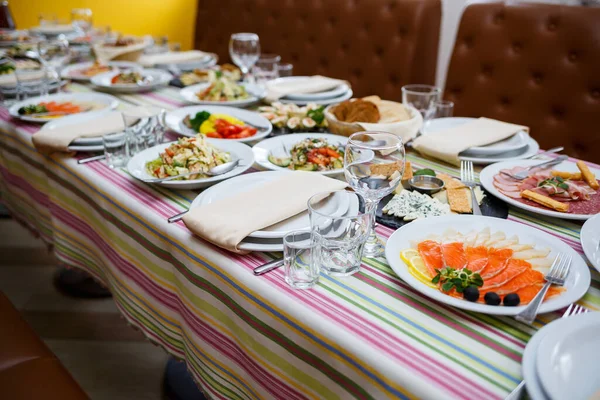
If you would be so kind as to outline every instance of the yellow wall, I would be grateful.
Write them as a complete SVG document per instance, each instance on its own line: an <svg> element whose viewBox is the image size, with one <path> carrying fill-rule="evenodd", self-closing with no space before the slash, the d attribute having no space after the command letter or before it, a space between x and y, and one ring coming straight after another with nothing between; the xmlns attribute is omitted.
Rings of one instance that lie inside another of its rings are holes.
<svg viewBox="0 0 600 400"><path fill-rule="evenodd" d="M193 48L193 39L197 4L197 0L9 0L9 6L18 28L22 29L38 25L38 14L43 13L55 13L59 19L69 21L71 8L90 8L93 13L93 21L96 26L105 26L110 25L113 30L124 34L161 36L166 35L171 42L179 42L184 50Z"/></svg>

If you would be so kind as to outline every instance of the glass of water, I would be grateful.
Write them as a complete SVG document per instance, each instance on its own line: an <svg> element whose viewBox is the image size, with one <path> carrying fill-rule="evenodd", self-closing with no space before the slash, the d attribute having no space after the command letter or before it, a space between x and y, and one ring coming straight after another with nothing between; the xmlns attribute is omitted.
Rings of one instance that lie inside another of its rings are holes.
<svg viewBox="0 0 600 400"><path fill-rule="evenodd" d="M309 199L308 205L311 227L316 244L314 257L321 270L328 275L341 276L348 276L359 272L365 244L369 235L370 227L370 215L360 211L360 205L365 203L359 194L343 190L333 192L319 193Z"/></svg>
<svg viewBox="0 0 600 400"><path fill-rule="evenodd" d="M44 60L47 71L46 81L46 86L50 86L54 83L60 83L60 73L62 69L69 61L71 55L68 41L64 39L56 39L54 40L47 40L43 41L38 44L38 53L40 58Z"/></svg>
<svg viewBox="0 0 600 400"><path fill-rule="evenodd" d="M247 75L251 69L256 63L260 56L260 44L258 35L253 33L236 33L231 35L229 46L229 52L232 60L241 70L244 75Z"/></svg>
<svg viewBox="0 0 600 400"><path fill-rule="evenodd" d="M126 131L107 134L102 136L105 158L107 165L111 168L120 168L125 166L129 159L129 133L126 129Z"/></svg>
<svg viewBox="0 0 600 400"><path fill-rule="evenodd" d="M409 105L417 109L421 114L423 118L423 125L426 126L429 120L434 117L436 111L435 102L439 101L441 96L441 89L438 87L430 85L418 84L412 84L410 85L406 85L402 87L402 101L405 105Z"/></svg>
<svg viewBox="0 0 600 400"><path fill-rule="evenodd" d="M88 8L75 8L71 10L71 22L74 27L79 31L83 33L87 33L92 27L93 21L92 19L93 15L92 10Z"/></svg>
<svg viewBox="0 0 600 400"><path fill-rule="evenodd" d="M292 287L298 289L306 289L311 288L318 282L319 276L319 269L314 256L315 243L311 231L307 230L302 230L298 231L292 231L285 235L283 239L284 247L284 270L286 282Z"/></svg>
<svg viewBox="0 0 600 400"><path fill-rule="evenodd" d="M281 58L279 55L271 54L261 54L253 69L253 74L258 84L263 84L267 81L278 78L279 76L279 70L278 68Z"/></svg>

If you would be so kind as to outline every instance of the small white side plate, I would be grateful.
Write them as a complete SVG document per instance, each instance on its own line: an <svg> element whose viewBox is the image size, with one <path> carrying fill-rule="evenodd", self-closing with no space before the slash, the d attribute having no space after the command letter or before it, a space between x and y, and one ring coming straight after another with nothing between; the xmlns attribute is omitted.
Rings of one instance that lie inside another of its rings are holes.
<svg viewBox="0 0 600 400"><path fill-rule="evenodd" d="M229 106L234 107L246 107L255 104L260 100L262 91L256 86L251 84L244 85L249 95L249 97L245 99L230 101L207 101L199 99L196 94L204 90L210 86L210 82L205 82L186 87L180 90L180 96L186 101L193 104Z"/></svg>
<svg viewBox="0 0 600 400"><path fill-rule="evenodd" d="M581 229L580 238L584 252L586 256L594 268L600 272L600 214L598 214L587 220Z"/></svg>
<svg viewBox="0 0 600 400"><path fill-rule="evenodd" d="M91 78L91 83L96 86L99 90L117 93L136 93L147 92L168 84L171 79L173 78L171 74L160 69L140 69L135 72L140 72L142 75L151 79L149 83L144 85L130 84L112 84L111 81L113 77L119 73L114 71L99 74Z"/></svg>

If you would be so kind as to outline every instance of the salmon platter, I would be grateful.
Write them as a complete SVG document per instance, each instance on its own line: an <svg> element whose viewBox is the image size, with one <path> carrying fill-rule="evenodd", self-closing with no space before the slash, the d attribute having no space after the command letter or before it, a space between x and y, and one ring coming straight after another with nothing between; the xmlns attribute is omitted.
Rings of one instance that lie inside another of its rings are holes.
<svg viewBox="0 0 600 400"><path fill-rule="evenodd" d="M594 168L581 161L576 163L567 161L544 169L538 168L530 168L541 161L516 161L495 164L487 167L481 172L480 179L484 188L498 198L523 209L545 215L568 219L585 220L596 214L600 213L600 170Z"/></svg>
<svg viewBox="0 0 600 400"><path fill-rule="evenodd" d="M459 308L499 315L515 315L533 300L545 283L545 276L559 253L572 257L571 271L564 286L551 286L545 297L542 310L551 311L567 305L582 297L590 283L590 275L587 265L571 247L551 235L519 223L483 216L445 216L419 220L398 230L389 238L386 250L386 256L390 265L401 278L416 289L437 300Z"/></svg>

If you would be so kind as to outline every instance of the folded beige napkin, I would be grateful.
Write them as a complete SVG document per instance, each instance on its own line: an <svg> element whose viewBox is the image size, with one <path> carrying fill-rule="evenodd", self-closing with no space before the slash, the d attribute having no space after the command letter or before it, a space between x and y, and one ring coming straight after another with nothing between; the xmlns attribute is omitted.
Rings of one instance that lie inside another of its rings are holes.
<svg viewBox="0 0 600 400"><path fill-rule="evenodd" d="M513 135L522 130L528 132L529 128L525 126L508 123L492 119L484 118L480 118L471 122L431 134L426 134L414 140L413 144L413 148L425 155L440 159L454 165L460 166L459 153L472 147L488 145L508 138Z"/></svg>
<svg viewBox="0 0 600 400"><path fill-rule="evenodd" d="M117 59L129 61L137 61L143 53L143 50L150 44L146 40L141 42L126 46L118 47L105 46L101 43L93 45L93 49L97 59L100 63L105 63L111 60Z"/></svg>
<svg viewBox="0 0 600 400"><path fill-rule="evenodd" d="M225 198L217 202L192 209L183 218L184 223L193 233L218 246L233 252L244 253L237 248L239 243L251 233L279 222L307 210L307 201L311 196L320 192L340 190L348 185L342 181L326 177L317 173L311 172L293 171L280 178L256 187L248 191Z"/></svg>
<svg viewBox="0 0 600 400"><path fill-rule="evenodd" d="M121 112L113 111L106 113L102 113L92 120L87 120L84 122L68 125L52 130L43 128L32 136L32 141L37 150L42 153L47 154L54 152L69 152L68 147L73 140L85 137L98 137L110 133L122 131L124 128L124 124Z"/></svg>
<svg viewBox="0 0 600 400"><path fill-rule="evenodd" d="M348 84L348 82L339 79L335 79L317 75L317 76L306 77L308 79L284 81L274 81L267 83L267 90L266 101L270 103L274 102L287 95L295 93L301 94L308 93L316 93L332 89L342 84Z"/></svg>
<svg viewBox="0 0 600 400"><path fill-rule="evenodd" d="M143 66L150 67L159 64L175 64L192 62L196 61L200 61L210 54L202 51L196 50L190 50L192 51L176 52L170 52L159 54L144 55L140 58L138 62Z"/></svg>
<svg viewBox="0 0 600 400"><path fill-rule="evenodd" d="M416 136L423 123L422 115L415 109L413 108L409 111L412 117L411 119L397 122L386 122L372 123L356 122L366 131L378 131L391 133L401 138L404 144ZM383 100L382 99L381 103L393 103Z"/></svg>

